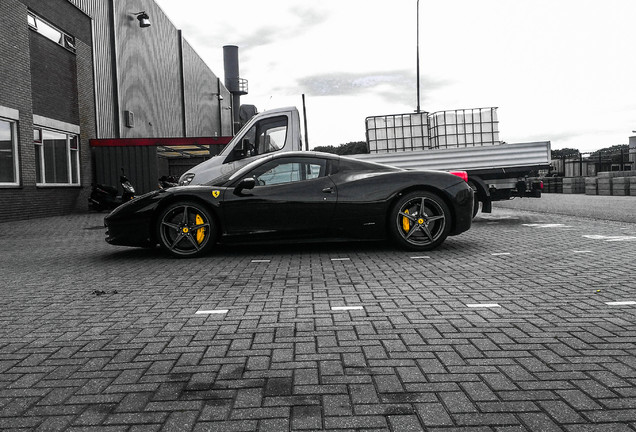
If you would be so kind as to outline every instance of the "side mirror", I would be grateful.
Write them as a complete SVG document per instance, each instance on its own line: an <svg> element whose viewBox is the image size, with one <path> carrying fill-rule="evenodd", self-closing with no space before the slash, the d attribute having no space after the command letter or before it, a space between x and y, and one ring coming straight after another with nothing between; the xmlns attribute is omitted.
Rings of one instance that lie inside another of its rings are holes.
<svg viewBox="0 0 636 432"><path fill-rule="evenodd" d="M248 177L241 180L237 185L234 190L234 194L240 195L242 191L246 189L249 190L254 188L256 184L256 180L252 177Z"/></svg>

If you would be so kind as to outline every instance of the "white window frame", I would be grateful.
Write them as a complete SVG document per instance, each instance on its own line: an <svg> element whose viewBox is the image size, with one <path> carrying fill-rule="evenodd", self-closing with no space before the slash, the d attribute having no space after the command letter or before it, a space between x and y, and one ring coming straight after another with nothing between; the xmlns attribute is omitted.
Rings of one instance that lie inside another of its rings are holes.
<svg viewBox="0 0 636 432"><path fill-rule="evenodd" d="M0 182L0 187L14 187L20 185L20 167L18 149L17 125L19 118L19 111L12 109L0 106L0 120L9 123L11 132L12 150L14 169L14 182Z"/></svg>
<svg viewBox="0 0 636 432"><path fill-rule="evenodd" d="M27 14L27 22L30 29L38 33L69 51L74 53L76 52L75 43L75 37L65 32L56 26L45 20L31 11L29 10Z"/></svg>
<svg viewBox="0 0 636 432"><path fill-rule="evenodd" d="M36 180L36 186L41 187L81 187L80 141L79 126L74 125L34 115L34 129L40 129L40 142L34 140L33 144L40 147L39 157L36 163L39 164L41 179ZM62 134L66 135L66 158L67 162L68 182L64 183L54 183L46 181L44 146L44 135L46 131ZM77 181L73 184L73 164L75 164L77 175ZM73 139L77 139L77 149L72 149L71 146Z"/></svg>

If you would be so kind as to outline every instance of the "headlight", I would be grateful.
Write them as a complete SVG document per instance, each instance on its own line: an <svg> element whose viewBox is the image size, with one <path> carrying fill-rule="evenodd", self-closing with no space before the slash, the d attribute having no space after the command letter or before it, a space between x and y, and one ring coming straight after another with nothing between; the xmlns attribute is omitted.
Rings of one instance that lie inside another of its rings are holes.
<svg viewBox="0 0 636 432"><path fill-rule="evenodd" d="M182 175L181 178L179 180L179 186L186 186L190 184L194 178L195 176L195 174L189 173Z"/></svg>

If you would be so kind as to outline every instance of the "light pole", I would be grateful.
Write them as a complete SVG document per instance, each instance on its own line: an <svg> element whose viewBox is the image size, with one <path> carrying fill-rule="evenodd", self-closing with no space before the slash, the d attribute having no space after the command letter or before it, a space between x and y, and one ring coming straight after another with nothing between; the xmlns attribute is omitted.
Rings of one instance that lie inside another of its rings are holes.
<svg viewBox="0 0 636 432"><path fill-rule="evenodd" d="M417 16L417 27L416 36L417 40L416 42L416 46L417 54L416 52L417 72L416 71L417 79L417 107L416 112L420 114L420 75L419 44L419 0L417 0L416 14Z"/></svg>

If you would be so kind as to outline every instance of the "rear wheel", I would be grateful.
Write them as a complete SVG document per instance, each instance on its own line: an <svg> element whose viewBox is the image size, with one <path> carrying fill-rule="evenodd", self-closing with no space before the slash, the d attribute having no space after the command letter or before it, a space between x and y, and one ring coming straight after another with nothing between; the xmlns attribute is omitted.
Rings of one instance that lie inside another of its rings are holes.
<svg viewBox="0 0 636 432"><path fill-rule="evenodd" d="M401 197L391 210L389 227L393 240L399 245L405 248L415 250L428 250L433 249L440 245L447 237L451 226L451 213L444 201L436 194L425 191L415 191Z"/></svg>
<svg viewBox="0 0 636 432"><path fill-rule="evenodd" d="M162 248L172 255L179 257L192 257L199 256L210 250L216 241L216 227L211 213L201 204L189 201L181 201L172 204L161 212L157 221L157 237Z"/></svg>

